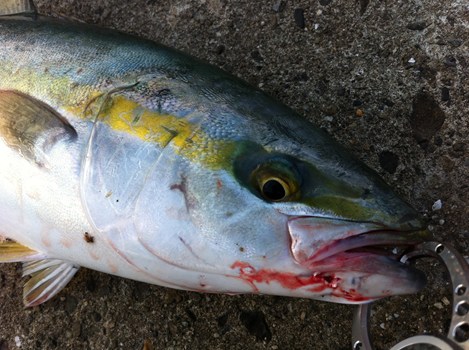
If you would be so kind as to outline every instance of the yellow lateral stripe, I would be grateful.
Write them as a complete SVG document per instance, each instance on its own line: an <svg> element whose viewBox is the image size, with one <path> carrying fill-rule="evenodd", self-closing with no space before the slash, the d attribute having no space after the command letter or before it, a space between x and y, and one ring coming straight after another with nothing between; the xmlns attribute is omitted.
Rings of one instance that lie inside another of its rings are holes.
<svg viewBox="0 0 469 350"><path fill-rule="evenodd" d="M211 138L195 125L182 118L167 114L162 114L141 108L141 105L122 96L114 96L108 106L101 111L101 115L99 119L107 124L114 130L127 133L133 135L146 142L157 143L160 147L164 147L170 142L175 148L178 154L192 161L199 162L211 168L219 169L225 166L230 154L235 151L236 145L235 141L217 140Z"/></svg>
<svg viewBox="0 0 469 350"><path fill-rule="evenodd" d="M40 73L31 69L22 69L12 76L10 73L11 65L4 62L5 66L0 66L0 90L2 85L11 90L16 90L40 99L48 100L54 105L79 119L93 119L99 111L101 103L106 103L106 99L110 100L109 106L101 110L100 119L109 125L112 129L133 135L146 142L153 142L164 148L169 142L174 145L178 154L192 161L199 162L212 169L219 169L228 166L229 155L233 153L238 145L235 141L212 139L201 130L183 118L178 118L172 115L157 113L143 107L139 104L120 95L106 95L106 91L100 91L90 85L78 85L66 76L60 77L52 76L45 71Z"/></svg>

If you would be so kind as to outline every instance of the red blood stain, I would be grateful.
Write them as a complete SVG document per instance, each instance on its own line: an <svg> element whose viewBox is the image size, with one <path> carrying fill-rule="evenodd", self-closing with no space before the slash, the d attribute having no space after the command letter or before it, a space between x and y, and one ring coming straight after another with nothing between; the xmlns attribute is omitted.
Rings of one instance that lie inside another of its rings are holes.
<svg viewBox="0 0 469 350"><path fill-rule="evenodd" d="M276 271L269 269L262 269L256 270L248 263L240 261L237 261L230 266L233 269L239 268L240 278L248 282L256 292L258 289L255 285L255 283L264 283L269 284L272 282L277 282L283 287L289 289L296 289L307 286L313 286L307 290L314 293L319 293L327 289L332 290L331 294L334 296L357 302L369 300L369 298L362 296L355 289L347 290L343 290L340 286L341 279L331 274L320 273L313 276L301 276L290 273Z"/></svg>

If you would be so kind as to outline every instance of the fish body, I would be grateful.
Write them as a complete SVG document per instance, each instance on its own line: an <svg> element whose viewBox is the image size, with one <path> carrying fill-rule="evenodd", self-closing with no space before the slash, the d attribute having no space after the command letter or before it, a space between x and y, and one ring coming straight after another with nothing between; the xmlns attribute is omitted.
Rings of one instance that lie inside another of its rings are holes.
<svg viewBox="0 0 469 350"><path fill-rule="evenodd" d="M414 243L424 239L423 224L416 212L392 192L377 175L323 133L289 109L258 90L222 71L179 52L151 42L108 30L44 18L10 17L0 19L0 234L6 239L0 246L0 262L24 261L24 274L33 276L25 286L25 305L41 304L57 293L81 266L128 278L174 288L206 292L259 293L312 298L348 303L359 303L389 295L416 292L423 284L424 278L419 272L363 247Z"/></svg>

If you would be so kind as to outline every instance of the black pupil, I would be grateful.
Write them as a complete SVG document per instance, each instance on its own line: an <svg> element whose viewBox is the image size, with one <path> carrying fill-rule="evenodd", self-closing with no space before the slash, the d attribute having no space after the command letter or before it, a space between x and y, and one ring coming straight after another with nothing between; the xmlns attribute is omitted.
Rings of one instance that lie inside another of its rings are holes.
<svg viewBox="0 0 469 350"><path fill-rule="evenodd" d="M280 182L277 181L272 179L265 182L262 189L263 193L265 197L271 200L280 200L284 198L286 194L285 190L283 186Z"/></svg>

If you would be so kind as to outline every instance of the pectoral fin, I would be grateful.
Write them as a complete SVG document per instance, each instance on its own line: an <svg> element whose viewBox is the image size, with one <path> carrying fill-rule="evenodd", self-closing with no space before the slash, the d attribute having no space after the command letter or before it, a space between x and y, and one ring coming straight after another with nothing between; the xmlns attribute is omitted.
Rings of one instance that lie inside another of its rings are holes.
<svg viewBox="0 0 469 350"><path fill-rule="evenodd" d="M45 255L29 248L13 241L9 240L0 240L0 263L19 262L31 260L42 259L46 256Z"/></svg>
<svg viewBox="0 0 469 350"><path fill-rule="evenodd" d="M32 14L36 13L36 11L32 1L30 0L2 0L0 3L0 16L6 15L25 14Z"/></svg>
<svg viewBox="0 0 469 350"><path fill-rule="evenodd" d="M34 162L40 166L47 166L47 155L56 143L65 140L71 141L76 139L77 135L76 131L65 118L60 115L51 107L39 100L17 91L4 90L0 90L0 139L3 139L7 146L21 154L24 158Z"/></svg>
<svg viewBox="0 0 469 350"><path fill-rule="evenodd" d="M27 262L23 264L23 276L30 275L31 278L25 283L23 291L23 302L26 307L30 307L39 305L50 299L63 289L68 283L78 270L79 266L61 260L51 259L45 259L47 260L42 260Z"/></svg>

